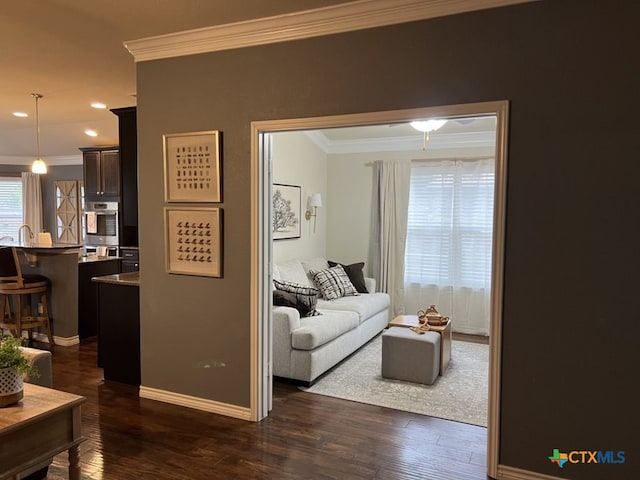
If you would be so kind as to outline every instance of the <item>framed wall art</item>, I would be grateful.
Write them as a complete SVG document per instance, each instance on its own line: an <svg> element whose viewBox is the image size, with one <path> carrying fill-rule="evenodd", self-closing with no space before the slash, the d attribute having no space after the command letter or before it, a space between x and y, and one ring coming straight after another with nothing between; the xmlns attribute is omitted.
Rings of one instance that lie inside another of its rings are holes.
<svg viewBox="0 0 640 480"><path fill-rule="evenodd" d="M164 173L165 177L165 202L221 202L220 141L220 131L214 130L198 132L171 134L163 134Z"/></svg>
<svg viewBox="0 0 640 480"><path fill-rule="evenodd" d="M168 273L202 276L222 277L221 230L222 225L221 216L222 212L220 208L213 208L165 207L165 224L166 268Z"/></svg>
<svg viewBox="0 0 640 480"><path fill-rule="evenodd" d="M301 226L300 227L301 213L301 187L297 186L280 184L273 184L272 189L272 231L274 240L285 239L300 238Z"/></svg>

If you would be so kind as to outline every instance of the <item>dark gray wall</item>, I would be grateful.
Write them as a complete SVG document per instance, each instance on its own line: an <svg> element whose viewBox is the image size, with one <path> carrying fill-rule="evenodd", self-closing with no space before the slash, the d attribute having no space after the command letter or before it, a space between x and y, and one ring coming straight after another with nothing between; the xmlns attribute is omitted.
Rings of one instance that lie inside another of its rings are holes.
<svg viewBox="0 0 640 480"><path fill-rule="evenodd" d="M41 176L41 183L43 203L43 226L45 231L51 232L53 237L55 222L54 182L64 180L83 180L83 169L82 165L67 165L53 166L49 165L47 174ZM30 171L30 165L0 165L0 175L5 174L19 176L24 171Z"/></svg>
<svg viewBox="0 0 640 480"><path fill-rule="evenodd" d="M69 165L67 166L50 166L46 175L42 176L43 212L43 222L45 230L51 232L53 237L55 238L54 232L55 228L55 218L54 183L57 181L78 180L83 181L83 165Z"/></svg>
<svg viewBox="0 0 640 480"><path fill-rule="evenodd" d="M640 233L635 182L640 172L636 139L640 137L639 36L640 2L546 1L327 37L138 64L138 96L141 250L143 267L141 292L143 385L244 406L249 406L250 128L251 120L294 118L497 100L510 100L510 124L502 367L500 458L502 464L552 475L579 479L628 478L638 470L638 418L635 398L629 391L637 376L640 321L636 302L638 281ZM164 267L162 133L218 129L224 132L224 279L167 275ZM627 462L621 465L568 465L561 471L547 459L553 450L625 450ZM227 367L203 369L204 362L222 361Z"/></svg>

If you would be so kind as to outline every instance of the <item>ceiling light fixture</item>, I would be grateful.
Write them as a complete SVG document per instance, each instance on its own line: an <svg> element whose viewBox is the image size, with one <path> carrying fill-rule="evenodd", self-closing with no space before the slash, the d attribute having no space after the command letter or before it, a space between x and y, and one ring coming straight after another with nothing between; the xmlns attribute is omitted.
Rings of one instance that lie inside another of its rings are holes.
<svg viewBox="0 0 640 480"><path fill-rule="evenodd" d="M36 158L32 164L31 169L33 173L40 174L47 174L47 167L45 163L41 158L40 153L40 137L39 116L39 112L38 103L40 98L43 98L43 95L36 93L31 93L32 97L35 99L36 117L36 130L37 150L37 154Z"/></svg>
<svg viewBox="0 0 640 480"><path fill-rule="evenodd" d="M98 135L98 133L94 130L88 129L87 131L86 129L84 133L88 136L93 137L97 137Z"/></svg>
<svg viewBox="0 0 640 480"><path fill-rule="evenodd" d="M12 115L16 117L23 118L29 117L28 116L28 114L24 112L13 112Z"/></svg>
<svg viewBox="0 0 640 480"><path fill-rule="evenodd" d="M107 107L107 105L101 102L94 102L90 104L92 108L101 109L106 109Z"/></svg>
<svg viewBox="0 0 640 480"><path fill-rule="evenodd" d="M431 120L412 121L410 124L413 128L421 132L423 132L424 136L423 142L423 146L422 150L425 151L426 149L426 145L429 140L429 133L437 130L443 126L447 121L446 119L429 119Z"/></svg>

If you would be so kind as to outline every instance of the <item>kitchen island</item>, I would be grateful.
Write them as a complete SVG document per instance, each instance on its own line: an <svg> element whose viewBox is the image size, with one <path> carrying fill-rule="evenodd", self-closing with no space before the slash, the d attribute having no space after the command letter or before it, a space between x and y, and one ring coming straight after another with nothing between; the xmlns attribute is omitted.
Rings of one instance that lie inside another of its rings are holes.
<svg viewBox="0 0 640 480"><path fill-rule="evenodd" d="M81 300L88 299L84 286L89 285L88 291L96 287L89 282L92 276L119 272L119 258L112 257L98 258L81 257L82 245L75 245L55 244L48 246L31 243L3 242L0 247L15 247L18 251L22 270L24 274L38 274L46 276L50 280L49 309L52 329L56 345L63 346L69 346L79 343L80 337L80 324L86 322L97 325L95 309L93 320L85 315L80 319L79 314ZM44 335L35 335L39 339L45 339ZM94 325L93 332L98 328Z"/></svg>
<svg viewBox="0 0 640 480"><path fill-rule="evenodd" d="M137 271L96 277L92 280L98 284L98 365L103 368L105 380L137 386L141 384L140 354L139 274Z"/></svg>

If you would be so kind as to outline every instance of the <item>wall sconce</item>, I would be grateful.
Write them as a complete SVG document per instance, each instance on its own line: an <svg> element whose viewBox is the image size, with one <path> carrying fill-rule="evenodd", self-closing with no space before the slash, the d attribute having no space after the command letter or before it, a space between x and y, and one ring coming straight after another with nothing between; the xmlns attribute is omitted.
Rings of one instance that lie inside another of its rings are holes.
<svg viewBox="0 0 640 480"><path fill-rule="evenodd" d="M322 201L320 193L315 193L310 195L307 203L308 208L305 213L305 218L308 222L313 216L314 220L314 232L315 234L317 212L317 208L322 206ZM313 208L313 212L309 209Z"/></svg>

